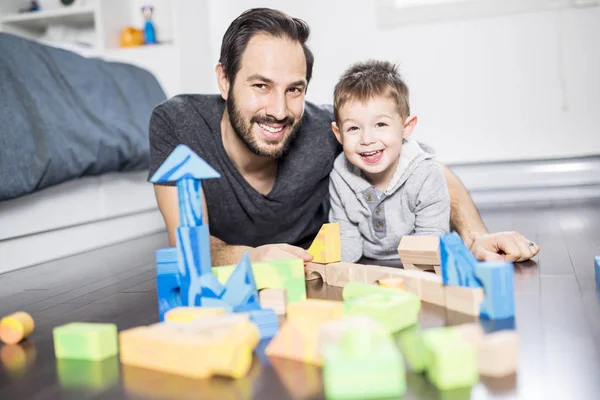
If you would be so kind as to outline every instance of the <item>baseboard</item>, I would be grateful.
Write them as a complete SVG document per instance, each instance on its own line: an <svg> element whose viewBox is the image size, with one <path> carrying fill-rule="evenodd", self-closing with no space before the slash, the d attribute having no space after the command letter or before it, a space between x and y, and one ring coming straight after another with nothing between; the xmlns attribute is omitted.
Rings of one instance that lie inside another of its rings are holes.
<svg viewBox="0 0 600 400"><path fill-rule="evenodd" d="M140 237L160 232L165 230L164 221L159 211L156 209L105 220L83 224L17 238L0 241L0 274L14 270L31 266L129 240Z"/></svg>

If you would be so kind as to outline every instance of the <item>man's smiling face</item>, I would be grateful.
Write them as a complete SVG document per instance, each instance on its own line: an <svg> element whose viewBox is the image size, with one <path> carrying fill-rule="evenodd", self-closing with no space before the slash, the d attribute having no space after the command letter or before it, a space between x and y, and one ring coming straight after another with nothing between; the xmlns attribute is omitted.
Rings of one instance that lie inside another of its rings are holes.
<svg viewBox="0 0 600 400"><path fill-rule="evenodd" d="M230 83L227 99L227 108L230 122L235 132L251 151L262 157L277 158L282 156L291 142L300 124L304 109L305 93L307 85L306 76L306 61L303 49L301 44L286 38L275 37L264 34L257 34L251 38L242 56L239 70L234 81Z"/></svg>

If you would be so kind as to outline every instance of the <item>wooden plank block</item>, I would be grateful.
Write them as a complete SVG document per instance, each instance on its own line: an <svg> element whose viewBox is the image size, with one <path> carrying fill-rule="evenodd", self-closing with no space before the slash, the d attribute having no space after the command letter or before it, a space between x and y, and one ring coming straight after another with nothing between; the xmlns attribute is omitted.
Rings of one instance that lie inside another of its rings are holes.
<svg viewBox="0 0 600 400"><path fill-rule="evenodd" d="M503 377L515 373L517 369L518 359L518 334L514 331L500 331L486 335L478 348L478 367L480 375L494 377Z"/></svg>
<svg viewBox="0 0 600 400"><path fill-rule="evenodd" d="M309 262L305 267L305 280L308 281L322 279L324 283L327 283L326 265L312 262Z"/></svg>
<svg viewBox="0 0 600 400"><path fill-rule="evenodd" d="M366 279L366 265L342 262L336 263L328 264L326 269L327 277L327 284L332 286L341 287L345 286L348 283L353 281L360 282L364 282Z"/></svg>
<svg viewBox="0 0 600 400"><path fill-rule="evenodd" d="M441 276L441 267L438 265L418 265L406 263L404 264L403 262L403 267L408 270L419 270L425 272L429 272L434 273Z"/></svg>
<svg viewBox="0 0 600 400"><path fill-rule="evenodd" d="M445 286L445 305L447 309L460 312L468 315L479 316L480 312L480 306L484 299L484 293L483 288L474 288L454 286Z"/></svg>
<svg viewBox="0 0 600 400"><path fill-rule="evenodd" d="M421 284L421 300L429 303L445 307L445 292L441 277L430 273L423 272L420 278Z"/></svg>
<svg viewBox="0 0 600 400"><path fill-rule="evenodd" d="M395 268L382 266L372 265L367 265L364 269L365 275L365 279L362 283L370 283L368 284L377 283L380 279L391 278L393 270L397 269Z"/></svg>
<svg viewBox="0 0 600 400"><path fill-rule="evenodd" d="M392 277L401 277L404 281L404 290L408 291L417 295L421 300L422 296L422 293L420 275L421 277L421 271L400 269L396 269L391 273Z"/></svg>
<svg viewBox="0 0 600 400"><path fill-rule="evenodd" d="M424 265L441 265L440 261L439 246L439 237L435 236L404 236L401 240L397 250L403 264Z"/></svg>
<svg viewBox="0 0 600 400"><path fill-rule="evenodd" d="M270 308L274 310L277 315L285 315L287 306L287 294L285 289L264 289L259 292L260 304L263 309Z"/></svg>

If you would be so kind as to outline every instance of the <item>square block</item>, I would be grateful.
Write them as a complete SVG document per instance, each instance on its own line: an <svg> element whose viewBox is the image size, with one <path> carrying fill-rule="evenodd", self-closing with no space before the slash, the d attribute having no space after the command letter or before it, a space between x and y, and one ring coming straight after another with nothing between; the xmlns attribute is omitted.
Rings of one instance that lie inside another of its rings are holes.
<svg viewBox="0 0 600 400"><path fill-rule="evenodd" d="M485 298L481 306L481 317L494 320L513 318L515 313L514 288L514 268L513 263L500 261L480 262L475 267L475 273L482 283L484 288Z"/></svg>
<svg viewBox="0 0 600 400"><path fill-rule="evenodd" d="M427 369L429 361L429 354L423 338L423 333L418 324L416 324L404 329L397 334L395 338L399 348L406 359L408 365L413 372L420 373Z"/></svg>
<svg viewBox="0 0 600 400"><path fill-rule="evenodd" d="M503 377L515 373L517 369L518 357L518 334L514 331L499 331L484 336L478 348L478 366L480 375L494 377Z"/></svg>
<svg viewBox="0 0 600 400"><path fill-rule="evenodd" d="M480 306L484 299L484 292L483 288L475 288L455 286L445 286L445 305L447 309L474 316L479 316L480 310Z"/></svg>
<svg viewBox="0 0 600 400"><path fill-rule="evenodd" d="M343 287L350 282L366 282L366 270L367 266L360 264L341 262L328 264L326 268L327 282L328 285L338 287Z"/></svg>
<svg viewBox="0 0 600 400"><path fill-rule="evenodd" d="M446 298L444 285L440 276L427 272L421 272L421 278L420 276L421 286L421 300L425 302L433 304L444 307Z"/></svg>
<svg viewBox="0 0 600 400"><path fill-rule="evenodd" d="M53 334L56 359L66 358L69 359L94 360L102 360L109 357L115 356L118 352L117 328L115 324L99 323L70 323L53 329Z"/></svg>
<svg viewBox="0 0 600 400"><path fill-rule="evenodd" d="M287 294L285 289L264 289L259 292L259 297L261 308L266 309L273 309L277 315L285 315L287 306Z"/></svg>
<svg viewBox="0 0 600 400"><path fill-rule="evenodd" d="M94 361L70 359L58 359L56 363L58 377L61 387L69 389L98 390L105 390L117 385L119 382L119 361L118 357L110 357L101 361Z"/></svg>
<svg viewBox="0 0 600 400"><path fill-rule="evenodd" d="M403 263L422 265L440 265L440 255L439 251L440 243L440 238L436 236L410 236L403 236L398 247L397 251Z"/></svg>

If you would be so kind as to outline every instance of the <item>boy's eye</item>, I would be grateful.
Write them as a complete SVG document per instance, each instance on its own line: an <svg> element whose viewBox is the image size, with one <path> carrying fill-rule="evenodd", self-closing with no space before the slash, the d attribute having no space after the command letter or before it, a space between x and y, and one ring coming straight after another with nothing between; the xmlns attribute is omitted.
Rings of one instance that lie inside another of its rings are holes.
<svg viewBox="0 0 600 400"><path fill-rule="evenodd" d="M358 130L358 127L354 126L352 126L348 128L347 131L351 131Z"/></svg>
<svg viewBox="0 0 600 400"><path fill-rule="evenodd" d="M376 127L383 127L387 126L387 124L383 122L380 122L376 124Z"/></svg>

